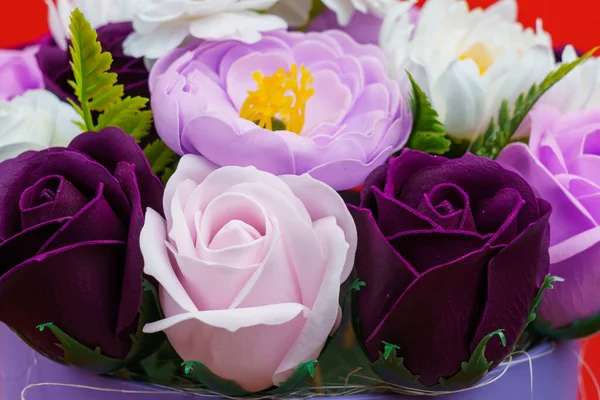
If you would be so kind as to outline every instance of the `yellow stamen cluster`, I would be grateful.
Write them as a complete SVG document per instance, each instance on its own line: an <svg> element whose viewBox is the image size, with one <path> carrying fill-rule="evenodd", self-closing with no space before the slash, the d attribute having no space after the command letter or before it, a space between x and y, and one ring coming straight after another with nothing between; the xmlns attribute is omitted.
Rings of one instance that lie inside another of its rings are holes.
<svg viewBox="0 0 600 400"><path fill-rule="evenodd" d="M494 55L487 46L481 43L477 43L473 45L459 57L462 60L468 59L472 59L477 65L479 69L480 75L484 75L488 68L495 62Z"/></svg>
<svg viewBox="0 0 600 400"><path fill-rule="evenodd" d="M291 64L290 71L286 72L283 68L276 71L273 75L265 77L260 71L253 72L253 78L258 84L257 90L248 92L248 96L241 108L240 117L254 122L262 128L273 130L273 120L278 120L285 124L285 129L300 135L304 125L306 106L309 99L315 94L312 87L313 77L308 69L301 65L299 72L296 64Z"/></svg>

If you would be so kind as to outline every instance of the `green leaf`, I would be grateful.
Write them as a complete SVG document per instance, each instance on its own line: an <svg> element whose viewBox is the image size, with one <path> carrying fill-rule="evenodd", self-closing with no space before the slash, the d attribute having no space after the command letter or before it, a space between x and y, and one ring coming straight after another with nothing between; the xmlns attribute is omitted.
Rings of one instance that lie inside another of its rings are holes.
<svg viewBox="0 0 600 400"><path fill-rule="evenodd" d="M495 336L499 336L503 346L506 346L506 339L502 330L498 330L489 334L483 338L473 352L468 362L463 362L461 365L461 371L453 377L448 379L440 378L439 381L441 388L448 389L459 389L471 386L480 380L486 375L493 363L486 360L485 355L485 350L488 342Z"/></svg>
<svg viewBox="0 0 600 400"><path fill-rule="evenodd" d="M41 332L49 328L59 341L57 345L64 353L61 361L68 365L84 369L96 374L104 374L116 371L124 366L124 361L111 358L102 354L100 348L92 350L76 341L52 323L45 323L37 327Z"/></svg>
<svg viewBox="0 0 600 400"><path fill-rule="evenodd" d="M141 304L139 312L138 325L136 332L131 335L132 346L127 356L122 360L111 358L103 355L99 347L92 350L72 338L53 323L45 323L37 327L41 332L49 328L59 341L56 345L63 351L63 356L59 359L66 364L81 368L96 374L106 374L115 372L126 366L134 364L151 354L165 342L166 338L163 333L153 334L145 334L142 330L146 324L161 319L158 297L156 290L149 282L145 280Z"/></svg>
<svg viewBox="0 0 600 400"><path fill-rule="evenodd" d="M128 97L109 106L104 113L99 116L96 129L100 130L107 127L117 127L122 129L127 133L135 138L138 143L144 137L148 134L152 124L152 114L149 110L143 111L149 100L142 97Z"/></svg>
<svg viewBox="0 0 600 400"><path fill-rule="evenodd" d="M521 93L514 104L512 114L510 108L508 101L503 101L501 105L497 119L497 124L492 118L486 132L481 135L472 143L470 150L474 154L491 158L495 158L499 155L503 148L507 146L516 132L531 110L543 95L570 72L579 65L594 54L599 49L597 47L571 63L564 63L557 69L549 73L541 83L535 83L526 93Z"/></svg>
<svg viewBox="0 0 600 400"><path fill-rule="evenodd" d="M153 173L158 175L159 174L166 170L167 166L173 162L176 156L174 152L168 148L166 144L162 140L158 139L153 142L144 148L144 153L146 157L152 168Z"/></svg>
<svg viewBox="0 0 600 400"><path fill-rule="evenodd" d="M455 375L448 379L440 377L439 384L432 387L427 387L419 381L419 376L412 373L404 364L404 359L397 356L398 346L383 341L384 351L376 362L372 364L373 370L384 380L391 383L415 389L427 389L433 391L441 391L462 389L473 385L486 375L493 362L488 362L485 357L485 351L487 344L492 337L499 336L504 346L506 346L506 340L502 330L498 330L484 337L472 353L470 359L466 362L462 362L460 371Z"/></svg>
<svg viewBox="0 0 600 400"><path fill-rule="evenodd" d="M124 99L124 86L117 83L118 78L117 74L109 72L113 61L112 55L108 52L103 52L101 44L97 39L97 33L91 26L79 9L75 9L71 15L71 21L70 28L72 45L70 46L71 64L75 80L68 82L74 90L79 103L68 100L82 117L85 123L85 129L89 131L98 131L109 126L120 128L135 138L138 143L148 134L152 125L152 114L150 110L144 110L149 100L141 97L128 97ZM95 125L92 112L101 112Z"/></svg>
<svg viewBox="0 0 600 400"><path fill-rule="evenodd" d="M372 368L375 373L384 380L393 384L414 388L425 389L425 386L419 382L420 375L414 375L404 364L404 358L397 355L397 351L400 350L400 347L386 342L382 342L384 345L384 352L379 354L379 358L376 362L372 364Z"/></svg>
<svg viewBox="0 0 600 400"><path fill-rule="evenodd" d="M186 375L190 375L194 380L206 386L209 390L217 392L222 395L228 396L239 397L251 394L239 386L236 382L223 379L214 374L205 366L201 363L194 361L187 361L182 364Z"/></svg>
<svg viewBox="0 0 600 400"><path fill-rule="evenodd" d="M113 60L111 53L103 52L101 45L97 38L97 34L78 8L72 12L70 25L71 41L70 52L72 60L71 64L75 80L68 83L73 87L80 106L76 108L84 120L87 129L91 131L95 130L91 111L103 111L112 104L119 101L123 94L123 85L116 85L117 74L109 72Z"/></svg>
<svg viewBox="0 0 600 400"><path fill-rule="evenodd" d="M538 333L555 340L574 340L586 338L600 332L600 314L599 314L584 320L579 320L574 322L570 325L560 328L553 329L551 323L542 321L538 319L532 322L532 326Z"/></svg>
<svg viewBox="0 0 600 400"><path fill-rule="evenodd" d="M412 149L434 154L442 155L450 150L451 142L447 137L447 133L443 125L438 119L438 114L433 108L426 94L419 86L410 73L407 71L413 90L410 102L414 120L411 135L408 142L407 147Z"/></svg>
<svg viewBox="0 0 600 400"><path fill-rule="evenodd" d="M312 360L298 366L298 367L294 373L289 379L282 383L278 387L265 392L265 395L273 396L278 395L283 395L288 394L293 391L305 385L310 382L311 378L314 378L315 374L315 367L317 364L317 360Z"/></svg>
<svg viewBox="0 0 600 400"><path fill-rule="evenodd" d="M535 320L537 315L536 313L537 309L540 304L542 300L543 293L548 289L553 289L553 283L558 282L564 282L563 278L552 276L548 274L545 279L541 287L533 301L526 323L525 330L529 324Z"/></svg>

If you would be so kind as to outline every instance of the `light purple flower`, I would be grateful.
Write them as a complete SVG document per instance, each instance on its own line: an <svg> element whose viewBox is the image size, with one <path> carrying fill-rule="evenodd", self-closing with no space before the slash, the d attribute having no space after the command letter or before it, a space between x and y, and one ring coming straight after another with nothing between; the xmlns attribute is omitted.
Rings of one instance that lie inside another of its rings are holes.
<svg viewBox="0 0 600 400"><path fill-rule="evenodd" d="M38 66L35 55L38 49L37 47L31 47L23 50L12 50L0 49L0 101L5 101L22 94L27 90L34 89L44 88L44 83L42 74Z"/></svg>
<svg viewBox="0 0 600 400"><path fill-rule="evenodd" d="M500 155L499 162L517 170L540 193L541 197L550 202L554 210L550 220L551 232L550 263L550 273L565 279L563 283L556 285L555 289L545 292L540 311L542 321L551 322L554 328L562 327L600 313L600 222L600 108L564 114L549 106L540 106L531 114L532 126L529 147L521 143L509 145Z"/></svg>
<svg viewBox="0 0 600 400"><path fill-rule="evenodd" d="M158 61L151 72L152 106L159 135L178 154L192 153L202 155L217 165L253 166L274 174L309 174L338 190L348 189L360 185L372 170L383 163L406 143L412 126L412 117L408 103L408 90L401 92L399 85L387 77L385 57L378 47L358 44L343 32L305 33L281 31L267 34L256 44L246 44L235 41L197 42L186 48L173 51Z"/></svg>

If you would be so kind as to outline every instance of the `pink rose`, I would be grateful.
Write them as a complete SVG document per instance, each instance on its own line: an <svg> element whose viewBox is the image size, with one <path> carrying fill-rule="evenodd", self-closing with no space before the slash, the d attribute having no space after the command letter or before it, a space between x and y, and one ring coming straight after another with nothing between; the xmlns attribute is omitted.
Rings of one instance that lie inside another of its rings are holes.
<svg viewBox="0 0 600 400"><path fill-rule="evenodd" d="M299 365L318 357L328 337L335 329L341 315L339 304L340 285L349 275L353 265L357 241L355 225L342 199L333 189L307 175L278 177L251 167L217 167L200 156L186 155L181 160L177 170L167 184L164 201L166 222L150 208L140 239L146 272L160 283L160 299L166 319L145 326L145 333L164 331L175 349L184 361L199 361L221 378L234 381L245 390L256 392L284 382Z"/></svg>

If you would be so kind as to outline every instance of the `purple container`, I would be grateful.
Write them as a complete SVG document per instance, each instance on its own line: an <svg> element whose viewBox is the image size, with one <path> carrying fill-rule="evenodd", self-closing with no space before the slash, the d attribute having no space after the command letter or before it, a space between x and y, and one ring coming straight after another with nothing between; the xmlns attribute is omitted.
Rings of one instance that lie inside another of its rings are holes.
<svg viewBox="0 0 600 400"><path fill-rule="evenodd" d="M0 400L64 400L68 399L89 400L167 400L208 398L208 396L195 396L187 394L174 393L164 389L95 376L59 365L37 354L18 339L10 330L0 323ZM436 399L469 400L576 400L578 392L578 358L579 346L577 342L567 342L559 344L545 344L529 352L529 356L516 357L510 364L503 364L489 374L484 381L497 380L482 387L462 392L436 397ZM422 396L379 395L335 396L339 400L359 400L422 399Z"/></svg>

